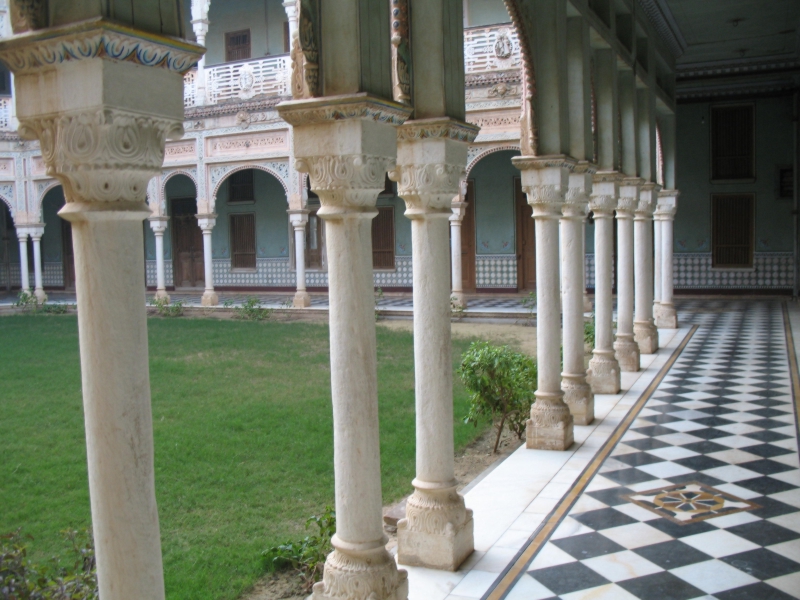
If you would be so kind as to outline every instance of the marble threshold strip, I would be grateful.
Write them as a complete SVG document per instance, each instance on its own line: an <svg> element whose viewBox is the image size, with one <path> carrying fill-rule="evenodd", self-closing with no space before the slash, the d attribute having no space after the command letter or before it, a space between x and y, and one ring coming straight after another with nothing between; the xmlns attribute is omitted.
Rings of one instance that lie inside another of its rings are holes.
<svg viewBox="0 0 800 600"><path fill-rule="evenodd" d="M694 325L647 387L619 425L583 471L570 489L537 529L482 598L482 600L502 600L524 573L535 557L568 513L628 429L688 344L699 326ZM796 361L793 380L796 372Z"/></svg>

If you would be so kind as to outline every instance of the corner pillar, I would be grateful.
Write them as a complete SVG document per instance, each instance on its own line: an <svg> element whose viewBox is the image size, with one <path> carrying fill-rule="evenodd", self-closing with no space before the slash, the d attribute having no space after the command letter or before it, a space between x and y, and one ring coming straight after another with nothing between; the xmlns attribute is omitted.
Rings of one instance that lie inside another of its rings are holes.
<svg viewBox="0 0 800 600"><path fill-rule="evenodd" d="M293 300L293 306L296 308L305 308L311 306L311 300L309 295L306 290L305 261L305 232L308 221L308 210L289 210L289 218L294 231L295 258L296 266L296 293Z"/></svg>
<svg viewBox="0 0 800 600"><path fill-rule="evenodd" d="M159 216L149 218L150 225L155 237L157 276L157 288L155 297L159 299L164 299L169 302L170 298L166 291L165 276L164 251L164 234L167 228L168 222L168 217Z"/></svg>
<svg viewBox="0 0 800 600"><path fill-rule="evenodd" d="M527 448L565 450L571 446L574 440L573 428L574 422L569 408L564 401L564 393L561 388L560 365L561 332L560 323L559 246L559 221L569 180L569 173L574 169L575 161L565 156L548 156L544 157L515 157L511 162L522 172L522 187L534 212L536 241L538 386L535 394L536 400L531 409L531 418L527 424Z"/></svg>
<svg viewBox="0 0 800 600"><path fill-rule="evenodd" d="M619 392L621 387L621 369L613 350L613 300L612 293L613 271L612 267L614 238L613 231L614 211L617 207L619 192L619 175L615 172L601 172L594 175L590 207L594 214L595 228L594 242L595 246L595 347L589 365L587 378L594 393L615 394Z"/></svg>
<svg viewBox="0 0 800 600"><path fill-rule="evenodd" d="M621 183L619 190L620 195L616 211L618 248L617 257L617 331L614 345L615 355L622 371L635 372L640 369L640 347L634 340L633 318L634 306L634 212L639 202L639 189L643 181L636 178L624 178Z"/></svg>
<svg viewBox="0 0 800 600"><path fill-rule="evenodd" d="M216 221L216 214L197 214L198 224L202 231L203 236L204 258L204 283L205 289L201 299L201 306L216 306L219 302L218 296L214 289L213 278L212 234Z"/></svg>
<svg viewBox="0 0 800 600"><path fill-rule="evenodd" d="M638 345L642 354L654 354L658 349L658 334L653 317L653 296L654 286L653 263L653 215L656 204L659 186L653 183L646 183L641 188L639 202L635 211L634 225L635 304L634 338Z"/></svg>
<svg viewBox="0 0 800 600"><path fill-rule="evenodd" d="M674 305L673 294L674 281L673 276L673 231L674 219L677 208L677 199L679 194L678 190L661 190L658 196L658 212L661 217L661 303L659 312L656 317L656 324L659 328L674 329L678 327L677 313Z"/></svg>

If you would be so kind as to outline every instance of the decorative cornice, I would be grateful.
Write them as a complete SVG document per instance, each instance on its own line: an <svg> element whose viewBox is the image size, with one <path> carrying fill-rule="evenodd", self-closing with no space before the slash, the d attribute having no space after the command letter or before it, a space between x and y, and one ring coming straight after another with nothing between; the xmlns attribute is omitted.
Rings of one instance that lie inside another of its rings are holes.
<svg viewBox="0 0 800 600"><path fill-rule="evenodd" d="M481 129L477 126L448 118L433 118L407 121L397 129L397 142L404 142L423 139L440 138L472 143Z"/></svg>
<svg viewBox="0 0 800 600"><path fill-rule="evenodd" d="M565 155L546 155L544 156L521 156L512 158L512 164L522 171L530 169L536 170L550 168L564 168L573 171L577 164L577 160Z"/></svg>
<svg viewBox="0 0 800 600"><path fill-rule="evenodd" d="M687 79L741 75L767 72L796 70L800 68L800 58L795 54L781 56L750 58L704 62L687 63L676 65L676 77L679 81Z"/></svg>
<svg viewBox="0 0 800 600"><path fill-rule="evenodd" d="M467 89L471 88L486 87L502 83L520 84L522 80L522 73L521 68L509 71L499 71L474 74L469 74L465 76L465 86Z"/></svg>
<svg viewBox="0 0 800 600"><path fill-rule="evenodd" d="M398 103L362 93L356 94L287 101L277 105L278 112L283 119L293 126L311 125L341 120L354 119L372 120L393 125L402 125L410 114L411 109Z"/></svg>
<svg viewBox="0 0 800 600"><path fill-rule="evenodd" d="M687 44L677 23L665 0L638 0L639 5L641 6L649 21L660 37L666 46L676 58L682 55L686 50Z"/></svg>
<svg viewBox="0 0 800 600"><path fill-rule="evenodd" d="M242 111L254 112L272 109L278 104L288 99L287 97L277 96L268 96L257 100L241 101L232 101L214 105L198 106L185 109L185 120L196 120L196 119L217 117L232 114L236 114Z"/></svg>
<svg viewBox="0 0 800 600"><path fill-rule="evenodd" d="M202 46L174 38L145 33L101 18L97 18L62 27L28 32L0 41L0 58L15 74L24 73L74 60L105 58L118 61L127 61L146 66L163 68L183 74L196 65L205 50Z"/></svg>

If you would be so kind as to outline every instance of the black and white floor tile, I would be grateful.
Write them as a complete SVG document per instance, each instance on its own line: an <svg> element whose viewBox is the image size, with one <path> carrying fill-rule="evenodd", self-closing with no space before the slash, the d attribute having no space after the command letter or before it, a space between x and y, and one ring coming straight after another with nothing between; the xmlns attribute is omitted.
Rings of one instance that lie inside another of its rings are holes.
<svg viewBox="0 0 800 600"><path fill-rule="evenodd" d="M683 314L684 322L699 323L700 328L580 498L506 598L531 600L548 599L680 600L716 598L720 600L772 600L800 598L800 466L798 462L797 427L780 302L722 303L712 311Z"/></svg>

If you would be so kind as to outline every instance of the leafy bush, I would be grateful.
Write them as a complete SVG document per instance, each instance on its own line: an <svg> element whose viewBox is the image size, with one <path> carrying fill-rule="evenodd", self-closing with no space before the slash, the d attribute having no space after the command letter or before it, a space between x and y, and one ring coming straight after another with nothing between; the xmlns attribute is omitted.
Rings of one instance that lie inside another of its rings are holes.
<svg viewBox="0 0 800 600"><path fill-rule="evenodd" d="M522 299L521 303L524 308L528 310L528 318L529 322L533 319L537 305L537 296L536 292L529 292L528 296Z"/></svg>
<svg viewBox="0 0 800 600"><path fill-rule="evenodd" d="M231 299L224 301L223 306L227 308L233 308L235 314L234 317L238 319L260 321L269 319L274 311L274 309L266 308L262 307L262 303L260 299L256 297L248 297L241 306L234 306L234 301Z"/></svg>
<svg viewBox="0 0 800 600"><path fill-rule="evenodd" d="M473 342L464 354L458 372L467 390L471 395L470 410L464 421L476 425L482 418L489 417L493 420L500 419L493 452L496 453L504 425L508 424L510 430L520 439L524 436L537 382L537 367L535 361L527 356L510 350L507 346L497 347L485 342Z"/></svg>
<svg viewBox="0 0 800 600"><path fill-rule="evenodd" d="M310 517L306 523L306 529L314 525L319 529L318 534L307 536L301 541L291 541L265 550L262 554L265 569L270 573L285 569L294 569L301 578L304 592L309 593L314 583L322 579L325 558L333 550L331 539L336 530L336 519L334 510L328 506L323 514Z"/></svg>
<svg viewBox="0 0 800 600"><path fill-rule="evenodd" d="M163 298L154 297L151 303L155 307L158 314L163 317L180 317L184 315L184 303L181 299L171 303L168 298Z"/></svg>
<svg viewBox="0 0 800 600"><path fill-rule="evenodd" d="M593 313L589 320L584 322L584 343L590 345L593 349L595 346L595 317Z"/></svg>
<svg viewBox="0 0 800 600"><path fill-rule="evenodd" d="M38 312L38 301L34 294L25 290L19 292L17 300L14 304L15 307L19 308L24 312L31 312L35 313Z"/></svg>
<svg viewBox="0 0 800 600"><path fill-rule="evenodd" d="M455 296L451 296L450 302L451 310L451 317L459 321L465 316L466 310L463 304L459 302Z"/></svg>
<svg viewBox="0 0 800 600"><path fill-rule="evenodd" d="M43 567L28 563L26 541L32 539L24 536L18 531L0 537L0 597L4 600L98 600L95 556L91 532L66 531L64 534L71 547L72 561L62 567L54 557L52 565Z"/></svg>

